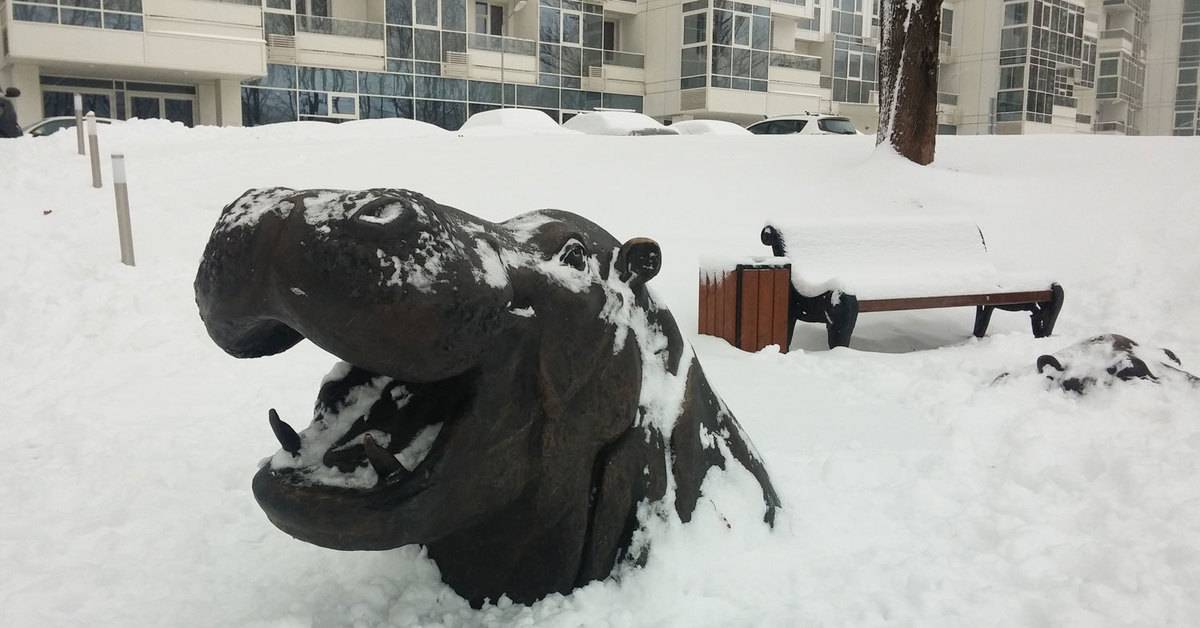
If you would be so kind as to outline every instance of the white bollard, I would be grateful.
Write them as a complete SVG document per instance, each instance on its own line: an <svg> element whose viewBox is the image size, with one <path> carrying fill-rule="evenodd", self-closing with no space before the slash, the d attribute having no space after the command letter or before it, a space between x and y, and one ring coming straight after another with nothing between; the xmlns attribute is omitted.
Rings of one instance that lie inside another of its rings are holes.
<svg viewBox="0 0 1200 628"><path fill-rule="evenodd" d="M92 175L92 184L94 188L98 188L102 187L97 130L94 112L89 111L86 116L87 132L89 140L89 146Z"/></svg>
<svg viewBox="0 0 1200 628"><path fill-rule="evenodd" d="M135 265L133 245L131 231L131 225L124 158L124 154L112 154L112 172L115 194L121 256L122 263L131 266Z"/></svg>
<svg viewBox="0 0 1200 628"><path fill-rule="evenodd" d="M82 103L82 96L78 93L74 93L74 109L75 113L78 150L79 155L85 155L85 148Z"/></svg>

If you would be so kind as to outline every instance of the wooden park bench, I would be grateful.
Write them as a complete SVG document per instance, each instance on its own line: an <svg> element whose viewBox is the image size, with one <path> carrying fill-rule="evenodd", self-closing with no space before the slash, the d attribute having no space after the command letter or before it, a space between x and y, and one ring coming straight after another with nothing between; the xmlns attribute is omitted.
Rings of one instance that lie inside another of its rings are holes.
<svg viewBox="0 0 1200 628"><path fill-rule="evenodd" d="M796 320L826 324L829 348L849 345L859 313L965 306L976 306L974 336L984 337L994 309L1030 312L1034 337L1050 336L1065 297L1061 286L1048 280L999 271L988 258L985 240L979 228L971 221L941 217L878 218L796 224L769 223L761 232L761 242L770 246L775 256L791 262L786 342L790 343Z"/></svg>

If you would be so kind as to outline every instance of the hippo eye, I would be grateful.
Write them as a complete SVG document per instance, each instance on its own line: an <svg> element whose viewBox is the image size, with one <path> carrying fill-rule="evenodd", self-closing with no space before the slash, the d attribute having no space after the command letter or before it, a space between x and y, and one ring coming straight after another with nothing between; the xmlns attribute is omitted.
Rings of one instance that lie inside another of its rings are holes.
<svg viewBox="0 0 1200 628"><path fill-rule="evenodd" d="M571 240L563 247L558 256L559 261L578 270L583 271L586 267L586 250L582 243L576 240Z"/></svg>

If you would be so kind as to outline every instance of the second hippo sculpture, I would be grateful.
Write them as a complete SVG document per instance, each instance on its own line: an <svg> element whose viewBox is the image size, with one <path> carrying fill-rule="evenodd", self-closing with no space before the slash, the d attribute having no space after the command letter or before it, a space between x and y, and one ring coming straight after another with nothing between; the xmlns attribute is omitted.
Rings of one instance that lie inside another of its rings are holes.
<svg viewBox="0 0 1200 628"><path fill-rule="evenodd" d="M1041 355L1036 362L1036 373L1044 379L1048 388L1058 388L1070 393L1085 394L1095 389L1111 386L1116 383L1140 380L1158 382L1169 381L1186 382L1200 387L1200 379L1183 369L1181 360L1169 349L1145 347L1125 336L1117 334L1104 334L1082 340L1055 353ZM1005 381L1011 374L1005 372L992 383ZM1030 375L1028 368L1022 375Z"/></svg>
<svg viewBox="0 0 1200 628"><path fill-rule="evenodd" d="M645 558L633 538L647 518L672 514L689 522L708 474L737 471L752 474L761 489L763 525L772 525L779 501L761 460L738 423L711 387L672 316L645 288L661 267L660 247L642 237L621 242L597 225L571 212L540 210L499 223L489 222L404 189L351 190L251 189L224 209L205 250L194 285L200 314L212 339L230 355L245 358L277 354L306 338L343 360L326 377L317 396L312 424L298 433L270 412L281 447L252 480L255 496L271 521L293 537L341 550L377 550L422 543L448 585L476 606L503 596L524 604L605 578L619 562Z"/></svg>

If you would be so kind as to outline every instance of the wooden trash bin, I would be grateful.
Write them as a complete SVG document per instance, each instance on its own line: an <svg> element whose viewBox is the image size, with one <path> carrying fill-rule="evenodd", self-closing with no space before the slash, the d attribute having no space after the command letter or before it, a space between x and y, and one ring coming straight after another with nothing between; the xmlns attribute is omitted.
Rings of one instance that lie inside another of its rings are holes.
<svg viewBox="0 0 1200 628"><path fill-rule="evenodd" d="M705 259L701 261L699 293L698 328L699 333L723 338L740 349L753 352L770 345L779 345L781 353L788 351L788 306L791 263L786 257L748 257L742 258Z"/></svg>

